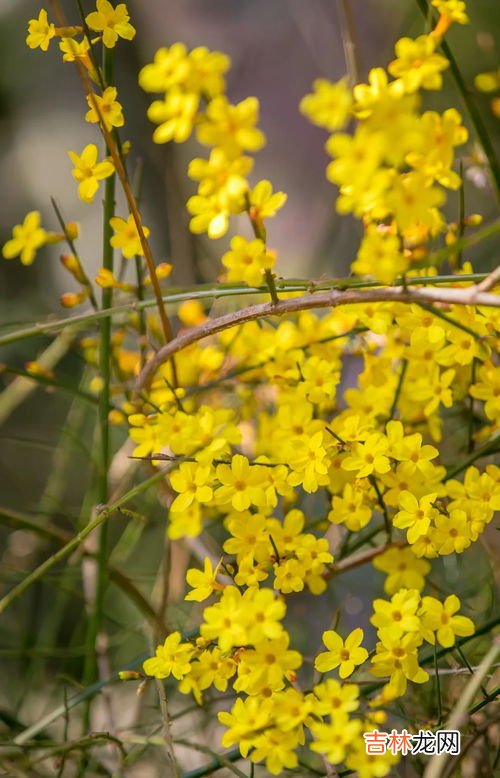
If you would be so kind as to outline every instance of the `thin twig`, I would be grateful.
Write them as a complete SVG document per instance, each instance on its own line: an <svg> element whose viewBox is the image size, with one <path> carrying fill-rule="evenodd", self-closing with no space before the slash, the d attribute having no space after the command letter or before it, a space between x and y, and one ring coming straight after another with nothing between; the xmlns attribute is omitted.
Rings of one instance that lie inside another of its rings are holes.
<svg viewBox="0 0 500 778"><path fill-rule="evenodd" d="M408 544L404 541L400 541L396 543L387 543L371 548L356 555L350 556L338 562L331 565L323 577L328 580L340 574L351 570L361 566L371 561L376 557L383 553L390 548L403 548Z"/></svg>
<svg viewBox="0 0 500 778"><path fill-rule="evenodd" d="M467 711L489 670L491 666L495 661L500 652L500 638L494 638L493 644L488 652L483 659L478 669L474 674L460 696L455 707L446 723L446 730L456 730L468 720ZM443 774L449 755L445 753L441 753L433 756L430 760L424 773L424 778L439 778Z"/></svg>
<svg viewBox="0 0 500 778"><path fill-rule="evenodd" d="M411 290L400 287L390 287L370 290L351 290L341 291L335 290L314 294L307 294L299 297L254 305L214 318L183 332L158 350L139 375L135 389L138 394L151 380L158 367L175 354L200 340L240 324L267 317L280 316L306 310L372 302L392 302L426 304L439 303L468 305L472 304L490 307L500 307L500 297L486 292L478 293L474 287L468 288L425 289Z"/></svg>

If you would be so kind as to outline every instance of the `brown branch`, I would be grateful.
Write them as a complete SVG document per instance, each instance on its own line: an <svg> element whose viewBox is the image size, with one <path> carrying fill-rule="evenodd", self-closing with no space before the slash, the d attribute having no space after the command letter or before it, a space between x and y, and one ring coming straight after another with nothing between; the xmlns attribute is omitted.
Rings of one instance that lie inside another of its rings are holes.
<svg viewBox="0 0 500 778"><path fill-rule="evenodd" d="M289 299L252 305L207 321L200 326L187 330L159 349L150 361L145 365L136 382L135 391L137 395L151 380L157 368L173 355L200 340L235 326L266 317L279 316L310 309L333 307L351 304L361 304L377 302L397 302L429 305L435 303L471 305L478 305L490 307L500 307L500 296L481 291L475 286L467 288L430 288L410 290L401 286L397 287L339 291L334 289L314 294L308 294Z"/></svg>
<svg viewBox="0 0 500 778"><path fill-rule="evenodd" d="M478 292L488 292L493 289L496 285L500 284L500 266L495 269L484 279L475 287Z"/></svg>
<svg viewBox="0 0 500 778"><path fill-rule="evenodd" d="M146 262L152 285L166 342L172 340L172 328L162 298L161 290L154 261L149 243L145 235L139 210L120 151L111 130L107 127L98 104L94 90L87 72L83 64L75 56L75 64L85 93L88 97L98 117L101 131L113 161L114 166L121 183L130 212L134 220ZM54 13L60 27L66 27L67 23L61 7L60 0L51 0ZM172 369L175 377L175 364L172 359Z"/></svg>
<svg viewBox="0 0 500 778"><path fill-rule="evenodd" d="M408 545L404 540L397 542L384 544L364 551L333 564L329 566L323 577L325 580L329 580L337 575L359 567L367 563L390 548L401 547Z"/></svg>

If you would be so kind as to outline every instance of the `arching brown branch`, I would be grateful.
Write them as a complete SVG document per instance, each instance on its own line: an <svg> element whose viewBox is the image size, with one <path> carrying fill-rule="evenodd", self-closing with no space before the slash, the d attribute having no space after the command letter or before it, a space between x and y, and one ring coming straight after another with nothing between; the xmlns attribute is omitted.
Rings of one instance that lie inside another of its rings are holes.
<svg viewBox="0 0 500 778"><path fill-rule="evenodd" d="M325 292L304 295L275 303L270 302L248 306L238 311L222 315L184 332L158 350L154 356L144 367L137 379L135 390L137 394L149 383L158 367L166 361L174 354L200 340L237 325L266 317L280 316L310 309L336 307L343 305L382 302L395 302L423 304L427 305L437 303L500 307L500 296L479 289L475 286L464 288L433 288L411 289L402 286L396 287L341 291L333 289Z"/></svg>

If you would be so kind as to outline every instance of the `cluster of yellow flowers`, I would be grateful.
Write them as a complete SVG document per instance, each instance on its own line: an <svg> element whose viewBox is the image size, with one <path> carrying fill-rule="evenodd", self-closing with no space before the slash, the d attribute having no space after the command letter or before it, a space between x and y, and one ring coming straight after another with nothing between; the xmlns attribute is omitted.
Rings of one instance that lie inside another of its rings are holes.
<svg viewBox="0 0 500 778"><path fill-rule="evenodd" d="M144 664L145 675L178 680L181 693L192 693L200 705L206 689L233 690L237 696L230 712L220 713L224 747L237 744L242 754L274 774L298 766L298 749L307 742L311 750L365 778L388 775L397 758L390 753L375 757L366 753L362 733L384 722L388 703L406 693L407 683L427 682L425 643L448 648L475 631L471 618L457 614L462 604L455 594L438 599L424 593L433 558L461 553L477 540L500 506L500 468L490 464L481 472L473 463L488 451L500 425L500 373L493 360L500 324L498 308L451 305L445 310L398 302L341 305L320 317L309 310L280 320L276 326L250 321L189 345L176 355L176 370L169 361L159 367L139 400L126 394L112 420L127 421L137 457L173 461L168 529L169 538L193 537L216 526L222 549L218 565L206 557L202 570L189 569L187 601L210 602L204 608L197 638L190 640L173 631ZM467 141L467 132L456 109L420 112L421 91L440 89L448 62L438 49L449 24L468 22L462 0L431 0L441 17L431 34L399 40L389 69L373 69L365 85L319 80L301 103L301 112L330 132L328 178L339 187L337 210L361 218L366 230L352 270L385 283L420 271L430 283L437 269L425 266L428 241L448 228L441 210L446 191L462 184L453 167L455 147ZM187 204L191 230L217 239L227 232L231 216L247 213L253 236L235 235L222 259L229 280L273 288L274 253L267 246L265 220L274 217L287 198L265 179L251 187L252 157L265 143L255 96L231 105L225 93L228 56L178 43L160 50L139 75L143 90L164 95L149 107L156 143L183 142L195 131L198 141L211 149L208 158L194 158L187 172L199 189ZM370 654L361 627L348 632L343 622L322 634L325 648L312 660L317 675L337 671L340 679L307 675L305 658L293 648L283 618L295 592L322 595L350 552L350 535L368 527L367 540L385 533L385 545L372 554L373 568L385 574L384 589L390 600L374 599L371 620L378 639ZM28 46L46 49L57 35L66 61L79 58L91 78L97 77L89 42L80 28L55 28L44 11L29 24ZM108 48L135 35L125 6L97 0L97 9L85 21ZM89 144L80 155L70 152L81 199L91 203L101 181L115 172L111 159L98 160L97 146ZM26 265L49 237L33 212L2 250L8 258L20 253ZM88 121L116 129L125 122L115 86L89 97ZM473 419L458 444L469 453L464 466L445 466L450 455L445 444L453 406ZM135 219L113 217L111 242L127 259L144 253ZM138 372L139 352L123 348L124 334L118 331L112 344L117 376L124 384ZM179 308L179 319L187 329L209 320L200 304L192 300ZM355 357L362 363L355 387L342 378L345 360ZM96 283L135 293L103 268ZM467 263L454 274L453 287L467 286L472 267ZM87 361L95 362L99 342L89 337L82 343ZM364 690L370 675L384 680L377 698ZM338 132L354 121L353 134ZM159 276L167 277L171 266L160 267ZM158 325L151 317L147 326L153 334ZM355 673L358 682L343 683ZM463 484L454 477L465 471Z"/></svg>
<svg viewBox="0 0 500 778"><path fill-rule="evenodd" d="M421 90L439 90L442 85L442 73L448 68L449 62L438 50L443 33L452 21L467 22L464 2L451 2L433 2L442 15L440 22L432 32L414 39L402 38L395 45L396 58L387 67L370 70L367 84L356 84L351 90L344 79L334 84L320 78L314 84L314 92L302 99L301 110L315 124L333 132L326 144L327 151L334 159L327 167L327 178L340 188L336 209L341 213L351 213L364 222L365 234L352 268L358 274L371 276L385 283L389 283L425 258L425 241L446 229L446 223L440 208L445 202L447 189L456 189L462 184L459 175L452 169L455 147L465 143L469 135L456 109L449 109L440 114L434 111L420 112ZM337 132L353 119L355 123L353 135Z"/></svg>
<svg viewBox="0 0 500 778"><path fill-rule="evenodd" d="M154 61L142 69L139 76L139 84L148 93L164 93L164 99L154 101L148 111L149 119L159 125L152 135L155 143L185 142L195 129L199 143L211 148L209 158L193 158L188 169L188 176L199 184L197 194L188 199L187 208L191 215L190 228L194 234L206 233L212 239L219 238L227 233L231 216L248 213L255 237L252 241L237 235L231 242L231 249L222 257L222 263L228 269L227 280L242 281L251 286L261 286L265 275L268 282L276 260L275 253L267 249L264 219L273 217L287 199L283 192L274 193L270 182L262 179L252 188L247 179L253 168L254 160L244 152L257 152L265 143L265 135L256 125L259 118L259 103L257 97L250 97L237 104L230 103L226 95L224 75L230 65L229 58L222 53L199 47L189 52L183 44L177 43L168 48L162 48L155 54Z"/></svg>

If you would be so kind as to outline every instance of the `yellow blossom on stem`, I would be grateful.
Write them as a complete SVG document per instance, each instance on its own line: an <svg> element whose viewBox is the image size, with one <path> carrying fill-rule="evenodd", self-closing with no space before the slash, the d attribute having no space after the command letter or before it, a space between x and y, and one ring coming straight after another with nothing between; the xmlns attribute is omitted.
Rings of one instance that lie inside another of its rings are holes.
<svg viewBox="0 0 500 778"><path fill-rule="evenodd" d="M308 117L311 122L330 131L338 130L344 127L350 115L353 100L351 91L347 85L347 80L344 78L334 84L326 79L318 79L314 81L313 86L314 92L305 96L300 103L300 112Z"/></svg>
<svg viewBox="0 0 500 778"><path fill-rule="evenodd" d="M11 259L19 256L23 265L30 265L34 260L37 250L48 241L49 235L41 226L41 217L39 211L31 211L26 216L22 224L14 226L13 231L13 237L5 243L2 249L2 253L5 259Z"/></svg>
<svg viewBox="0 0 500 778"><path fill-rule="evenodd" d="M173 86L166 94L164 100L154 101L149 107L147 113L149 119L154 123L159 125L153 133L153 141L159 144L166 143L172 140L177 143L181 143L187 140L191 134L199 104L199 96L195 93L187 93Z"/></svg>
<svg viewBox="0 0 500 778"><path fill-rule="evenodd" d="M375 655L372 660L371 673L377 677L390 677L389 684L397 696L401 696L406 692L407 680L417 683L425 683L429 678L429 674L418 665L418 647L423 639L416 633L408 633L398 637L388 635L384 636L384 642L377 643Z"/></svg>
<svg viewBox="0 0 500 778"><path fill-rule="evenodd" d="M442 85L442 78L441 74L449 65L448 59L436 52L437 44L434 38L429 35L422 35L415 39L405 37L398 40L395 46L396 59L391 62L388 67L389 73L397 79L406 93L412 93L422 88L433 90L439 90Z"/></svg>
<svg viewBox="0 0 500 778"><path fill-rule="evenodd" d="M26 43L31 49L40 48L44 51L47 51L51 40L56 34L56 32L54 24L48 22L47 10L42 9L39 14L38 18L30 20L28 24L28 35L26 39Z"/></svg>
<svg viewBox="0 0 500 778"><path fill-rule="evenodd" d="M186 581L193 589L185 596L184 600L193 600L200 602L206 599L215 591L219 591L223 589L223 585L216 580L222 560L213 568L210 558L206 557L204 561L204 571L192 568L187 571L186 576Z"/></svg>
<svg viewBox="0 0 500 778"><path fill-rule="evenodd" d="M313 691L314 696L313 701L313 706L314 712L324 716L328 715L332 716L336 716L340 714L347 714L359 708L359 699L360 687L352 683L341 684L336 680L330 678L320 684L314 686Z"/></svg>
<svg viewBox="0 0 500 778"><path fill-rule="evenodd" d="M408 528L407 537L409 543L415 543L420 536L425 535L430 525L431 520L437 516L437 510L432 506L437 497L436 493L429 494L421 498L420 501L409 491L402 491L399 503L403 510L401 510L394 516L393 521L394 526L403 529Z"/></svg>
<svg viewBox="0 0 500 778"><path fill-rule="evenodd" d="M435 518L435 530L432 535L433 541L440 555L446 555L452 553L462 553L472 542L473 527L467 516L465 511L458 509L450 510L449 516L440 515Z"/></svg>
<svg viewBox="0 0 500 778"><path fill-rule="evenodd" d="M356 258L352 265L352 270L361 275L369 275L386 284L390 284L400 275L406 272L409 266L409 260L401 251L399 238L382 230L375 225L368 225Z"/></svg>
<svg viewBox="0 0 500 778"><path fill-rule="evenodd" d="M436 637L441 646L448 648L454 645L456 636L464 637L474 634L475 628L471 619L460 615L455 615L461 606L459 598L455 595L449 595L443 603L431 596L422 597L421 615L424 639L434 645Z"/></svg>
<svg viewBox="0 0 500 778"><path fill-rule="evenodd" d="M231 197L241 197L248 188L246 177L251 171L254 163L253 159L247 156L239 155L234 158L230 157L220 148L213 148L208 159L196 158L189 163L188 170L188 176L195 181L199 181L198 194L203 197L209 197L222 189Z"/></svg>
<svg viewBox="0 0 500 778"><path fill-rule="evenodd" d="M356 628L347 637L344 641L338 633L332 630L323 632L322 640L328 651L319 654L316 658L314 666L316 670L323 673L339 667L339 676L343 679L351 675L354 671L356 666L363 664L368 657L368 651L360 645L365 634L361 628Z"/></svg>
<svg viewBox="0 0 500 778"><path fill-rule="evenodd" d="M391 548L374 558L373 563L375 568L382 571L387 574L384 584L384 589L387 594L392 595L403 587L420 591L424 588L425 582L425 576L430 572L431 566L426 560L417 558L411 548Z"/></svg>
<svg viewBox="0 0 500 778"><path fill-rule="evenodd" d="M374 473L387 473L390 469L390 462L386 454L388 445L387 438L379 433L372 433L364 443L356 443L351 451L350 455L342 462L343 469L350 471L358 471L357 477L360 478L366 477Z"/></svg>
<svg viewBox="0 0 500 778"><path fill-rule="evenodd" d="M228 729L221 738L223 747L229 747L237 743L243 757L247 756L253 744L257 732L265 729L270 725L273 702L268 698L263 700L257 696L252 696L245 699L238 697L230 712L225 711L218 713L217 717Z"/></svg>
<svg viewBox="0 0 500 778"><path fill-rule="evenodd" d="M258 505L264 501L262 468L251 466L245 456L237 454L232 457L231 464L218 464L216 471L217 478L222 484L216 492L216 500L221 504L230 502L233 508L238 511L247 510L251 504Z"/></svg>
<svg viewBox="0 0 500 778"><path fill-rule="evenodd" d="M442 16L446 17L449 21L456 22L460 24L466 24L470 21L466 12L466 3L462 0L431 0L431 4L435 7Z"/></svg>
<svg viewBox="0 0 500 778"><path fill-rule="evenodd" d="M230 104L226 96L218 96L209 102L207 109L197 128L197 134L199 142L204 145L221 147L229 156L235 155L244 150L257 151L265 145L265 135L255 126L259 117L259 100L254 97L249 97L235 105Z"/></svg>
<svg viewBox="0 0 500 778"><path fill-rule="evenodd" d="M274 254L268 250L262 240L256 239L249 241L242 237L236 235L231 241L231 249L222 256L221 262L228 270L227 281L242 281L251 286L261 286L264 282L264 271L273 268L276 258Z"/></svg>
<svg viewBox="0 0 500 778"><path fill-rule="evenodd" d="M126 220L120 217L111 217L110 224L115 234L111 237L110 242L113 247L121 250L124 257L130 259L136 256L143 256L143 250L137 226L132 214ZM149 228L143 226L143 231L146 238L149 236L150 232Z"/></svg>
<svg viewBox="0 0 500 778"><path fill-rule="evenodd" d="M386 635L396 638L407 632L417 632L420 626L420 620L416 614L420 604L420 595L416 589L402 589L396 592L389 602L381 599L374 599L373 604L374 614L369 621L377 628L379 638L384 644Z"/></svg>
<svg viewBox="0 0 500 778"><path fill-rule="evenodd" d="M93 202L94 197L98 190L99 186L99 181L109 177L114 173L114 167L111 161L105 160L98 162L98 150L96 144L88 144L79 155L70 150L68 154L75 167L72 172L73 177L79 182L78 193L81 200L87 203Z"/></svg>
<svg viewBox="0 0 500 778"><path fill-rule="evenodd" d="M92 123L100 123L100 117L109 131L113 127L119 127L123 126L125 122L122 111L122 106L117 100L117 91L116 87L107 87L104 91L102 96L95 94L86 97L90 109L85 116L86 121ZM99 113L94 106L96 102Z"/></svg>
<svg viewBox="0 0 500 778"><path fill-rule="evenodd" d="M155 656L148 659L143 663L143 669L146 675L153 676L160 679L164 679L172 675L179 680L191 671L190 659L195 648L190 644L181 642L182 638L180 632L176 631L168 636L162 645L157 647Z"/></svg>
<svg viewBox="0 0 500 778"><path fill-rule="evenodd" d="M294 672L302 663L302 658L299 652L288 649L290 639L288 633L284 632L276 639L259 641L255 648L244 652L238 665L238 679L233 685L236 692L244 691L249 694L260 694L265 688L274 691L278 691L284 687L286 679L295 680L296 676Z"/></svg>
<svg viewBox="0 0 500 778"><path fill-rule="evenodd" d="M195 501L201 503L207 503L212 499L213 493L211 485L213 478L213 473L210 466L203 466L195 462L182 462L178 469L171 473L170 478L170 482L173 489L178 493L171 506L172 511L182 511L188 508Z"/></svg>
<svg viewBox="0 0 500 778"><path fill-rule="evenodd" d="M287 199L287 195L282 192L277 192L273 193L273 188L271 182L267 180L263 180L258 182L254 188L248 192L248 205L251 218L258 220L274 217L276 213L285 203Z"/></svg>
<svg viewBox="0 0 500 778"><path fill-rule="evenodd" d="M86 16L86 23L91 30L101 33L104 45L108 48L113 48L116 44L119 37L127 40L131 40L135 37L136 31L129 21L130 17L125 3L119 3L115 8L109 0L96 0L96 4L97 10L91 13Z"/></svg>
<svg viewBox="0 0 500 778"><path fill-rule="evenodd" d="M346 715L340 715L335 717L331 718L330 722L319 722L315 721L311 723L310 728L315 738L310 746L311 750L323 754L331 764L337 764L344 760L349 747L360 733L361 729L361 721L357 720L349 720Z"/></svg>

